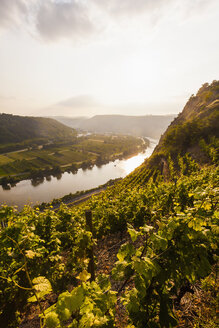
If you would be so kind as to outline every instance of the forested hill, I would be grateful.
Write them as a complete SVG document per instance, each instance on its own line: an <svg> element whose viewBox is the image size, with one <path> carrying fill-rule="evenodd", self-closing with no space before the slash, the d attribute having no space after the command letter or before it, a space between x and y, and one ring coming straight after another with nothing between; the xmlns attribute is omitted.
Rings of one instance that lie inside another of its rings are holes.
<svg viewBox="0 0 219 328"><path fill-rule="evenodd" d="M17 143L32 139L40 138L55 139L64 138L69 137L75 134L72 128L70 128L60 123L55 120L47 118L31 117L13 115L9 114L4 114L0 114L0 144Z"/></svg>
<svg viewBox="0 0 219 328"><path fill-rule="evenodd" d="M198 91L196 95L192 95L185 106L183 110L170 125L162 136L151 157L147 160L132 174L126 179L129 181L137 180L144 184L151 176L156 176L161 173L165 178L169 178L183 170L183 174L188 173L197 166L201 166L207 164L214 164L218 163L219 135L219 81L213 81L212 84L205 83Z"/></svg>

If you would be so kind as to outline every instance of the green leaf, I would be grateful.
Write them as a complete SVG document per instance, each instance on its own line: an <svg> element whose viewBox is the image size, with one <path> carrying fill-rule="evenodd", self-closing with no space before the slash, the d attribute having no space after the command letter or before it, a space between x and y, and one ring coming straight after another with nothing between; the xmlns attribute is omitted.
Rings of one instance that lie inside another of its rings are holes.
<svg viewBox="0 0 219 328"><path fill-rule="evenodd" d="M140 233L133 228L130 224L127 224L128 229L127 230L133 242L137 240L137 236L138 237Z"/></svg>
<svg viewBox="0 0 219 328"><path fill-rule="evenodd" d="M104 274L100 275L97 278L97 283L101 289L102 291L106 291L110 289L111 288L111 284L108 276Z"/></svg>
<svg viewBox="0 0 219 328"><path fill-rule="evenodd" d="M78 328L78 322L75 318L69 326L68 324L68 328Z"/></svg>
<svg viewBox="0 0 219 328"><path fill-rule="evenodd" d="M38 277L33 279L33 281L32 281L34 285L35 290L38 292L51 292L52 290L51 284L50 283L48 279L47 280L44 276L40 276Z"/></svg>
<svg viewBox="0 0 219 328"><path fill-rule="evenodd" d="M112 272L112 276L114 280L120 281L125 279L131 275L132 274L131 263L127 263L126 261L121 262L117 261L119 262L116 262L116 266L113 268Z"/></svg>
<svg viewBox="0 0 219 328"><path fill-rule="evenodd" d="M100 316L95 316L94 321L94 325L98 327L99 325L99 327L103 327L108 321L107 317L106 316L102 316L98 317Z"/></svg>
<svg viewBox="0 0 219 328"><path fill-rule="evenodd" d="M168 245L168 243L167 239L164 238L157 234L153 234L151 237L151 239L155 248L155 249L162 250L162 251L166 249Z"/></svg>
<svg viewBox="0 0 219 328"><path fill-rule="evenodd" d="M140 275L144 276L146 280L151 281L153 275L154 269L153 263L149 260L151 259L143 258L141 259L137 258L139 259L135 259L133 263L133 266L136 272Z"/></svg>
<svg viewBox="0 0 219 328"><path fill-rule="evenodd" d="M135 286L138 292L138 294L140 297L141 298L145 297L146 293L146 289L149 285L150 284L150 280L145 281L141 275L136 275L135 278Z"/></svg>
<svg viewBox="0 0 219 328"><path fill-rule="evenodd" d="M91 313L87 312L89 313L85 313L82 317L80 321L79 327L82 328L88 328L93 327L94 322L95 318L94 314L90 312Z"/></svg>
<svg viewBox="0 0 219 328"><path fill-rule="evenodd" d="M71 311L67 308L63 309L64 310L60 313L60 317L62 321L64 321L68 320L71 316Z"/></svg>
<svg viewBox="0 0 219 328"><path fill-rule="evenodd" d="M142 227L140 227L140 230L145 233L147 233L153 230L155 228L153 226L145 225Z"/></svg>
<svg viewBox="0 0 219 328"><path fill-rule="evenodd" d="M126 244L122 245L117 255L117 257L121 263L122 261L123 263L124 259L128 258L130 259L132 255L136 254L135 253L135 247L131 244Z"/></svg>
<svg viewBox="0 0 219 328"><path fill-rule="evenodd" d="M140 305L139 303L139 299L137 294L137 290L134 288L133 288L126 297L125 300L124 300L127 305L127 308L128 312L137 313L139 312Z"/></svg>
<svg viewBox="0 0 219 328"><path fill-rule="evenodd" d="M93 301L88 297L89 296L85 297L85 299L82 306L81 305L80 314L84 315L88 315L87 314L92 312L94 308L94 304L95 305Z"/></svg>
<svg viewBox="0 0 219 328"><path fill-rule="evenodd" d="M89 273L85 270L83 270L77 277L77 279L79 279L83 282L85 282L90 279L91 275L90 273Z"/></svg>
<svg viewBox="0 0 219 328"><path fill-rule="evenodd" d="M26 250L25 253L26 257L32 259L36 256L36 253L31 250Z"/></svg>
<svg viewBox="0 0 219 328"><path fill-rule="evenodd" d="M58 317L58 314L54 312L51 312L47 314L45 318L45 326L48 328L54 328L61 327L60 325L60 321Z"/></svg>
<svg viewBox="0 0 219 328"><path fill-rule="evenodd" d="M34 278L32 281L33 285L33 289L34 288L38 298L41 299L47 294L49 294L52 290L51 284L50 284L49 280L42 276L38 276L40 277ZM35 295L31 296L33 297L28 298L28 302L36 302L37 300Z"/></svg>
<svg viewBox="0 0 219 328"><path fill-rule="evenodd" d="M83 303L84 299L84 290L82 286L81 286L74 288L71 293L72 296L71 301L71 305L70 309L73 311L75 311L80 308Z"/></svg>
<svg viewBox="0 0 219 328"><path fill-rule="evenodd" d="M61 320L68 320L72 314L74 312L78 310L79 310L83 303L84 299L84 291L82 285L78 287L74 288L71 293L67 292L65 292L59 295L56 308L57 313L58 313Z"/></svg>

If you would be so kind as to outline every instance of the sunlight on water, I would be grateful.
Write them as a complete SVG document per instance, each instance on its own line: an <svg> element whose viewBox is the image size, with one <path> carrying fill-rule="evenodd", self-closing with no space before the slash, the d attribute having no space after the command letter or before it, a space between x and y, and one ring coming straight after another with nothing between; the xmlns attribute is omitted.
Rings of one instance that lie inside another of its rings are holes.
<svg viewBox="0 0 219 328"><path fill-rule="evenodd" d="M138 154L138 155L133 157L129 159L124 163L123 162L123 167L126 173L126 175L127 175L132 172L132 171L143 163L145 159L145 155L143 154Z"/></svg>
<svg viewBox="0 0 219 328"><path fill-rule="evenodd" d="M111 179L123 178L133 171L137 167L143 163L145 159L149 157L153 151L157 141L150 139L150 146L147 148L145 153L141 153L129 159L117 160L101 166L101 167L94 166L91 170L85 170L79 169L76 174L65 172L60 179L52 176L50 180L42 179L42 182L33 186L30 180L25 180L18 183L15 187L10 190L3 190L0 185L0 204L5 203L9 205L17 205L20 210L24 204L33 204L51 201L54 198L58 198L70 193L75 193L76 191L87 190L96 187L105 183Z"/></svg>
<svg viewBox="0 0 219 328"><path fill-rule="evenodd" d="M121 167L125 172L125 176L129 174L144 162L146 158L148 158L152 153L157 143L157 141L153 139L150 139L150 145L147 149L145 153L141 153L123 162L121 162Z"/></svg>

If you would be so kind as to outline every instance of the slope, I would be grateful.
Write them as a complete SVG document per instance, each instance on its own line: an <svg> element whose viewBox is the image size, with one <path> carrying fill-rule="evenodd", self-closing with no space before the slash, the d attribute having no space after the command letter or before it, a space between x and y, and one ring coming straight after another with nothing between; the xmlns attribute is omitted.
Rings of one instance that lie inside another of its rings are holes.
<svg viewBox="0 0 219 328"><path fill-rule="evenodd" d="M145 184L151 176L154 180L161 174L167 179L171 178L176 178L180 171L184 174L188 174L199 167L208 164L217 164L219 156L219 143L218 139L219 135L219 81L213 81L210 85L206 83L199 89L196 95L192 95L182 111L169 126L166 131L161 137L159 143L155 149L151 157L147 160L129 176L125 180L126 184L133 183Z"/></svg>
<svg viewBox="0 0 219 328"><path fill-rule="evenodd" d="M200 114L199 105L193 107L179 116L180 122L172 125L177 128L197 120L201 127L197 136L177 150L171 143L167 149L164 142L168 132L163 136L153 156L135 174L141 183L144 177L140 175L144 168L157 175L141 188L137 183L132 187L125 188L119 183L80 206L69 208L63 206L56 212L48 209L42 213L38 208L32 209L27 207L20 213L6 205L0 208L0 279L1 283L0 304L0 320L4 327L37 327L58 328L62 327L149 328L178 327L182 328L203 327L216 327L216 303L215 296L217 291L218 231L218 163L217 158L206 155L206 164L213 164L202 166L203 161L194 162L192 147L199 146L202 139L206 146L216 150L217 132L214 117L218 111L215 106L218 90ZM186 158L190 160L190 171L180 171L165 181L162 176L157 174L161 162L166 160L169 171L176 170ZM32 319L32 325L26 320L28 316L27 303L35 302L35 318L31 312L32 307L29 303L29 312ZM96 278L91 276L94 256L96 256ZM150 171L149 166L158 153L157 162ZM112 259L112 252L121 245L118 253ZM106 243L106 238L110 239L111 243ZM205 135L205 128L210 132ZM189 300L187 307L185 299ZM22 324L17 323L22 319Z"/></svg>
<svg viewBox="0 0 219 328"><path fill-rule="evenodd" d="M68 137L72 137L75 133L72 129L60 123L55 120L47 118L30 117L24 116L20 116L8 114L0 114L0 144L17 143L32 139L42 138L45 139L60 139Z"/></svg>

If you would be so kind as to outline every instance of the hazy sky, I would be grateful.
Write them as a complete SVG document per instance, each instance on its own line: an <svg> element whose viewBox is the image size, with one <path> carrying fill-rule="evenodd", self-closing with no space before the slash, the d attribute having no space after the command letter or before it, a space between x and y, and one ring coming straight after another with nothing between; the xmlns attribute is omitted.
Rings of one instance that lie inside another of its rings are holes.
<svg viewBox="0 0 219 328"><path fill-rule="evenodd" d="M134 115L175 113L180 111L191 94L196 92L202 84L219 78L219 0L0 0L0 112L41 115L66 114L75 116L114 113Z"/></svg>

